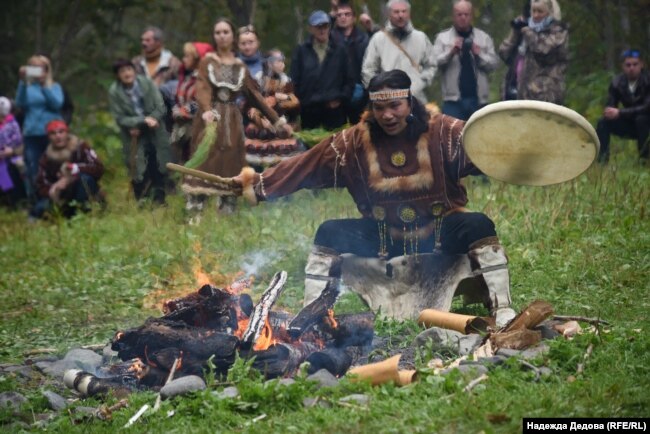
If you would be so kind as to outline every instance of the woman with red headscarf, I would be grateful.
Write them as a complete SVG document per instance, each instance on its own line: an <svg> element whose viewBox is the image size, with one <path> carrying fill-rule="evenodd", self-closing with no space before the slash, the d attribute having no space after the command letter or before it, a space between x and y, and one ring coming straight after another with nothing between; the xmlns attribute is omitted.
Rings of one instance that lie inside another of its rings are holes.
<svg viewBox="0 0 650 434"><path fill-rule="evenodd" d="M175 104L172 109L173 124L172 135L172 157L173 161L183 165L189 158L191 137L191 129L192 121L198 109L195 97L195 87L198 75L198 66L201 59L209 52L213 52L213 48L209 43L197 42L186 42L183 47L182 65L179 71L179 78L175 100Z"/></svg>

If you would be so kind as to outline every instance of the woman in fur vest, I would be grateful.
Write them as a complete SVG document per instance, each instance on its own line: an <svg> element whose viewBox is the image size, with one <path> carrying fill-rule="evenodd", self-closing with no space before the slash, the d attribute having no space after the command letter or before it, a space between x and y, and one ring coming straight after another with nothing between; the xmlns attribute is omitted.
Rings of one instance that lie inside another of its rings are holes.
<svg viewBox="0 0 650 434"><path fill-rule="evenodd" d="M61 120L55 120L48 123L46 129L49 141L48 145L39 162L39 168L36 180L36 187L38 198L36 205L30 212L30 219L41 218L56 205L66 218L74 215L78 207L88 209L88 202L96 198L103 202L103 196L98 183L104 172L104 166L93 149L84 141L73 135L69 134L67 124ZM73 200L77 206L73 205Z"/></svg>

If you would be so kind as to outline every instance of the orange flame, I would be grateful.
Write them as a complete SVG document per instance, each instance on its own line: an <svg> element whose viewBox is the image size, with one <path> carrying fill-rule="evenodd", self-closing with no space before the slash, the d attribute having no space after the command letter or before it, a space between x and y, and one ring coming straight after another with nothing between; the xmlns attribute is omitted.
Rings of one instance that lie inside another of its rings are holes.
<svg viewBox="0 0 650 434"><path fill-rule="evenodd" d="M149 371L149 366L142 361L141 359L137 358L133 363L127 370L129 372L133 372L136 377L136 378L141 379L145 376L146 376Z"/></svg>
<svg viewBox="0 0 650 434"><path fill-rule="evenodd" d="M267 317L264 326L260 335L256 341L253 347L253 351L262 351L268 349L272 345L278 342L273 338L273 332Z"/></svg>
<svg viewBox="0 0 650 434"><path fill-rule="evenodd" d="M327 316L324 320L329 324L332 329L336 329L338 328L338 324L334 316L334 310L332 309L328 309L327 312Z"/></svg>

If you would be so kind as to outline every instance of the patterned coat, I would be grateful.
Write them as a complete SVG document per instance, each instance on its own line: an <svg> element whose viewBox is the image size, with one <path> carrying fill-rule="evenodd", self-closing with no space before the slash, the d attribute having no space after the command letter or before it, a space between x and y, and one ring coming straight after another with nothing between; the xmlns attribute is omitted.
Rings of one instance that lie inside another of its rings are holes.
<svg viewBox="0 0 650 434"><path fill-rule="evenodd" d="M258 200L267 200L283 196L304 188L315 189L335 187L347 188L362 215L386 225L392 237L402 239L405 229L417 232L417 237L424 238L432 234L437 218L465 206L467 199L466 189L461 182L461 177L481 173L468 158L462 145L462 130L465 122L439 113L430 120L429 129L418 138L409 140L405 135L391 136L378 132L371 137L369 124L363 121L326 139L311 149L264 171L254 188Z"/></svg>
<svg viewBox="0 0 650 434"><path fill-rule="evenodd" d="M554 21L544 31L536 32L528 27L519 30L511 30L510 34L502 43L499 48L499 53L502 59L508 58L513 50L518 49L518 42L520 34L525 48L524 63L518 81L517 91L519 99L528 100L536 100L562 104L564 100L566 87L565 78L569 55L568 44L569 39L567 26L561 22Z"/></svg>

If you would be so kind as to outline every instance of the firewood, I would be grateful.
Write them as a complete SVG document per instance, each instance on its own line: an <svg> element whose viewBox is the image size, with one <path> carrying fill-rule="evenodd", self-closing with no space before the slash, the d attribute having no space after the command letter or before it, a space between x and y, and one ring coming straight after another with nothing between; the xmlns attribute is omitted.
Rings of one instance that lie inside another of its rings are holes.
<svg viewBox="0 0 650 434"><path fill-rule="evenodd" d="M328 315L328 310L332 309L338 297L339 293L338 284L330 280L327 283L325 288L317 299L302 309L290 324L288 330L293 339L297 339L314 324L322 321L322 318Z"/></svg>
<svg viewBox="0 0 650 434"><path fill-rule="evenodd" d="M513 349L524 349L541 342L541 332L524 328L491 334L489 338L493 347Z"/></svg>
<svg viewBox="0 0 650 434"><path fill-rule="evenodd" d="M505 327L500 333L523 329L532 329L553 314L553 308L551 304L545 301L537 300L530 304Z"/></svg>
<svg viewBox="0 0 650 434"><path fill-rule="evenodd" d="M346 373L352 363L352 358L345 350L336 348L327 348L310 354L305 360L311 364L308 370L308 374L313 374L321 369L325 369L333 375L338 377Z"/></svg>
<svg viewBox="0 0 650 434"><path fill-rule="evenodd" d="M291 344L287 343L278 343L269 347L266 351L253 351L247 354L247 357L255 357L252 366L264 374L266 378L275 378L294 373L298 368L302 362L306 360L307 356L319 350L318 346L314 343L310 342L296 342Z"/></svg>
<svg viewBox="0 0 650 434"><path fill-rule="evenodd" d="M250 348L256 341L259 337L264 327L267 323L267 319L271 308L283 290L286 283L287 277L286 271L281 271L274 275L268 287L263 294L260 300L255 307L249 321L248 326L242 336L241 343L241 347L244 349Z"/></svg>

